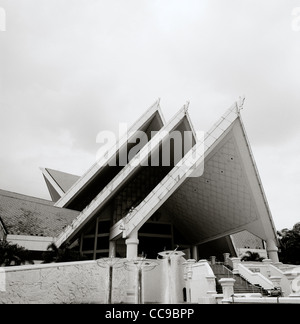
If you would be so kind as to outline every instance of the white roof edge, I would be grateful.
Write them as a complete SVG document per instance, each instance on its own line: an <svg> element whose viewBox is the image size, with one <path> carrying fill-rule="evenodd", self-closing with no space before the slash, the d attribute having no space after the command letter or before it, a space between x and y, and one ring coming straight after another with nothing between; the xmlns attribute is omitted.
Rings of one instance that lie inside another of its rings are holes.
<svg viewBox="0 0 300 324"><path fill-rule="evenodd" d="M62 197L65 193L62 189L58 184L47 170L46 168L40 167L40 169L45 177L56 191L57 191L58 194Z"/></svg>
<svg viewBox="0 0 300 324"><path fill-rule="evenodd" d="M138 166L133 166L136 160L132 159L119 174L116 175L116 176L96 197L76 218L71 225L67 226L65 230L56 237L55 242L59 246L71 236L74 232L82 223L87 221L93 214L95 210L109 198L110 194L117 190L124 180L130 176ZM140 161L144 161L151 152L156 149L160 142L167 136L168 132L175 128L186 116L183 108L181 108L163 128L155 134L155 135L141 150L136 156Z"/></svg>
<svg viewBox="0 0 300 324"><path fill-rule="evenodd" d="M213 126L206 134L204 142L199 141L194 148L200 145L204 144L205 148L203 156L199 157L199 160L205 157L207 153L211 151L215 145L217 145L220 139L222 139L232 126L239 116L239 112L237 109L237 103L235 102L222 116ZM129 214L127 215L112 227L111 232L110 238L113 239L118 236L119 236L122 231L119 229L120 225L126 229L123 232L123 237L127 237L133 229L132 222L132 218L127 222ZM159 200L159 207L163 200L167 199L166 196L170 197L170 192L172 193L179 187L176 183L173 188L168 188L168 193L160 193L159 197L161 198L163 195L163 198ZM156 196L156 187L143 201L150 200L152 195ZM162 186L163 188L163 183L167 177L171 174L176 171L175 166L166 177L161 182L157 187ZM217 137L214 137L215 132L219 130L220 127L222 131L223 130L222 134ZM180 110L185 112L185 116L188 116L187 111L187 106L182 106L184 107ZM208 138L212 139L211 144L206 146L205 142ZM140 208L143 209L142 203L136 207L136 211ZM181 160L187 159L192 150L191 151ZM184 179L188 178L185 174ZM126 228L129 224L130 229ZM138 210L136 214L140 213ZM133 216L133 219L135 216L135 212ZM180 180L180 184L182 183ZM221 125L226 124L223 126ZM179 162L182 163L182 161Z"/></svg>
<svg viewBox="0 0 300 324"><path fill-rule="evenodd" d="M269 219L270 222L274 233L274 237L277 242L277 237L276 235L277 231L274 223L270 207L266 196L262 182L255 159L245 128L245 127L240 114L239 115L239 119L240 123L244 136L247 145L247 149L249 153L249 155L251 159L254 170L259 186L265 205Z"/></svg>
<svg viewBox="0 0 300 324"><path fill-rule="evenodd" d="M136 131L156 113L158 113L161 118L164 126L165 124L165 120L162 113L160 106L160 100L158 99L153 105L149 107L145 113L130 127L127 134L124 134L122 138L109 150L107 154L107 158L102 159L101 161L97 161L81 178L79 178L71 188L55 203L55 206L60 207L64 207L67 202L72 198L74 194L86 184L100 169L104 167L107 163L114 155L117 151L119 149L126 143L128 139L128 135L132 135Z"/></svg>
<svg viewBox="0 0 300 324"><path fill-rule="evenodd" d="M212 143L211 141L209 146L205 150L205 155L212 151L214 148L228 131L232 128L236 121L238 121L242 127L243 135L244 133L247 145L253 164L259 185L260 185L262 195L266 205L270 221L271 221L273 231L275 230L274 234L276 234L275 228L271 214L263 188L256 164L252 153L250 144L245 131L244 125L243 125L236 101L225 113L212 128L207 134L205 140L211 137ZM68 230L61 233L56 239L56 242L59 238L64 241L72 234L77 227L81 225L80 219L76 218L74 224L70 225ZM118 235L122 232L117 227L123 224L124 226L124 221L127 216L121 220L112 227L111 238L112 240ZM179 110L179 111L171 120L162 130L170 124L177 116L182 115L181 120L186 116L189 119L185 106ZM220 134L220 130L223 130L224 132L216 138L215 135ZM125 230L124 234L126 235L129 233ZM132 224L132 218L128 221ZM163 190L160 194L163 196ZM148 196L144 200L149 199ZM189 120L189 122L192 128L192 125ZM140 207L144 207L140 205L137 208ZM95 198L98 199L99 195ZM86 217L87 215L90 213L86 213ZM92 202L94 205L95 201ZM112 181L116 180L114 178ZM149 196L153 193L151 192ZM169 176L169 174L165 177Z"/></svg>
<svg viewBox="0 0 300 324"><path fill-rule="evenodd" d="M188 177L194 172L196 167L201 159L204 158L204 154L200 148L203 144L199 141L168 174L135 209L133 212L128 214L111 228L110 239L113 239L122 233L124 238L128 237L133 230L139 227L158 209L183 182ZM196 161L191 162L190 159L195 153L197 157ZM124 230L120 229L120 225L125 225Z"/></svg>
<svg viewBox="0 0 300 324"><path fill-rule="evenodd" d="M197 133L198 132L196 132L190 116L189 114L189 110L188 110L190 103L188 100L187 102L183 107L182 109L184 109L186 117L192 132L196 142L197 143L199 139L198 140Z"/></svg>
<svg viewBox="0 0 300 324"><path fill-rule="evenodd" d="M7 240L11 239L14 240L25 240L29 241L46 242L52 242L54 241L54 237L46 236L40 236L24 235L8 234L7 236Z"/></svg>

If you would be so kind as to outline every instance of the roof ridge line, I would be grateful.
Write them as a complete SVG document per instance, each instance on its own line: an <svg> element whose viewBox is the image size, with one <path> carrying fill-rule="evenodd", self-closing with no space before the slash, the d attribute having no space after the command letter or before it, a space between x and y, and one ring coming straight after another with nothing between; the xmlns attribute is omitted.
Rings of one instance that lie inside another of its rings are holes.
<svg viewBox="0 0 300 324"><path fill-rule="evenodd" d="M54 206L54 203L50 200L46 200L48 199L32 196L25 194L23 194L12 191L1 189L0 190L1 191L5 192L3 195L0 191L0 196L4 196L10 198L26 200L25 199L21 197L27 197L33 199L41 200L45 202L40 204L46 205L46 202L48 202L48 205L53 206ZM4 194L6 193L9 193L20 196L19 198L11 196L7 195L9 194Z"/></svg>
<svg viewBox="0 0 300 324"><path fill-rule="evenodd" d="M143 120L144 116L145 116L151 112L156 106L156 111L153 111L153 113L148 119L152 116L157 112L158 112L160 117L161 117L163 124L164 127L166 123L160 107L160 99L156 100L154 104L153 104L142 114L138 120L136 120L128 130L126 134L123 134L118 140L115 145L108 150L107 153L109 153L113 151L115 153L111 153L112 157L115 154L116 150L126 143L121 141L129 138L129 135L131 135L134 127L138 129L142 125L138 126L137 125ZM97 166L97 172L105 165L100 165L101 161L102 160L98 160L67 190L55 204L56 206L64 202L66 196L79 184L94 170ZM80 185L84 187L84 183ZM94 173L92 176L96 175Z"/></svg>

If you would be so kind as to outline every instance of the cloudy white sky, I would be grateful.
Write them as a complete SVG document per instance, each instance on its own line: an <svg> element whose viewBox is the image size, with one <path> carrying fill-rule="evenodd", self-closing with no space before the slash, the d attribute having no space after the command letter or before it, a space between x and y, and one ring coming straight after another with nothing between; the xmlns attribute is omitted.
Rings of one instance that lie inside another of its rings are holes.
<svg viewBox="0 0 300 324"><path fill-rule="evenodd" d="M241 112L277 229L291 227L300 220L300 33L300 15L292 16L293 9L300 7L300 0L13 0L0 0L0 7L6 12L6 31L0 31L0 188L50 199L39 168L46 167L81 175L94 163L97 151L96 136L102 130L117 130L119 122L133 123L157 98L161 98L161 105L167 120L189 100L191 117L197 130L206 131L241 94L246 96L245 109Z"/></svg>

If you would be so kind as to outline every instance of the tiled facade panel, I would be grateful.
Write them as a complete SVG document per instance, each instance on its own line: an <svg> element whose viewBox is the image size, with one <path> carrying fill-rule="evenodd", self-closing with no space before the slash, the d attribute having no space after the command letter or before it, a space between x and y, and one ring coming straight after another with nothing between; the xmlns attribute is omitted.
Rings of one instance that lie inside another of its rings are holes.
<svg viewBox="0 0 300 324"><path fill-rule="evenodd" d="M208 238L239 228L244 225L258 219L256 208L243 171L243 165L238 153L234 139L230 133L224 140L218 151L206 161L203 175L199 178L189 178L172 197L167 201L166 206L173 215L182 230L190 234L193 241L198 243ZM197 231L191 230L196 226L199 230Z"/></svg>
<svg viewBox="0 0 300 324"><path fill-rule="evenodd" d="M113 223L115 223L127 215L130 210L138 205L160 181L164 178L168 171L166 168L158 167L143 167L141 172L118 194L114 201L114 208Z"/></svg>

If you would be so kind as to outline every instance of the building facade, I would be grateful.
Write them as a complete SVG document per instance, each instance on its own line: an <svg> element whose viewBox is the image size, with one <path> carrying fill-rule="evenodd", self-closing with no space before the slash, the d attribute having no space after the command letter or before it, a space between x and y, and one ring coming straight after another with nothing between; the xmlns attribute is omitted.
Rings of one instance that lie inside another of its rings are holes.
<svg viewBox="0 0 300 324"><path fill-rule="evenodd" d="M211 255L221 256L226 252L230 252L232 256L240 256L242 248L247 250L260 249L263 255L278 263L276 230L241 117L239 104L235 103L203 138L199 139L195 131L186 105L169 122L165 121L158 101L138 119L125 136L114 145L81 177L41 167L52 201L29 197L0 190L0 236L24 246L38 254L45 250L50 243L54 243L59 247L65 243L92 260L110 256L132 259L142 255L154 259L160 251L177 249L184 251L187 257L196 259L207 258Z"/></svg>

